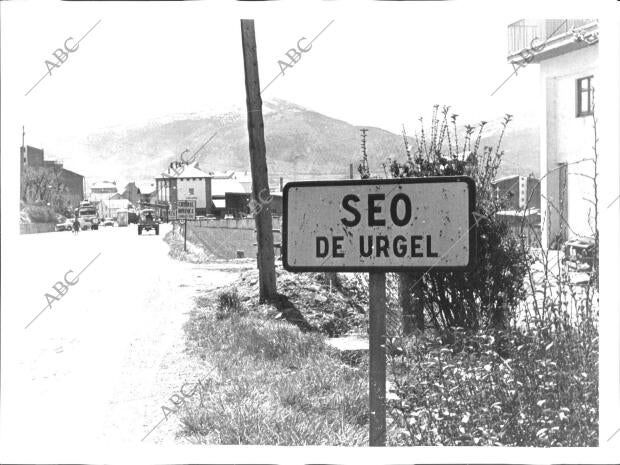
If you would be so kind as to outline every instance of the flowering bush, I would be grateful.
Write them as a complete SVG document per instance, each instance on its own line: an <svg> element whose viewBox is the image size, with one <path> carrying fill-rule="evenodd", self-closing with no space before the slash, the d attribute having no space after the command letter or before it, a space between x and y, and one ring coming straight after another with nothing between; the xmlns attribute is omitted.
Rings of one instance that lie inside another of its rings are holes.
<svg viewBox="0 0 620 465"><path fill-rule="evenodd" d="M394 379L396 399L391 401L388 407L402 432L392 439L396 445L447 445L578 446L596 446L598 442L598 338L592 341L593 349L588 357L583 357L583 351L568 338L549 335L497 331L493 334L456 329L454 343L443 347L438 340L409 338L391 359L390 365Z"/></svg>
<svg viewBox="0 0 620 465"><path fill-rule="evenodd" d="M407 137L403 131L406 155L406 161L389 160L384 166L386 176L394 178L448 176L470 176L476 183L476 225L472 232L476 238L477 263L472 271L455 273L430 271L409 280L404 275L399 285L407 289L417 304L422 315L417 318L417 328L423 329L425 319L437 327L448 328L456 326L471 328L478 328L490 325L502 328L509 317L509 311L524 297L524 278L529 261L528 256L520 251L516 238L509 234L509 227L495 215L504 207L506 199L498 197L492 184L504 153L500 150L502 138L513 116L507 114L502 121L502 128L496 147L480 147L486 121L481 121L474 139L475 127L466 125L463 140L460 145L456 113L448 119L449 107L444 106L439 117L438 105L434 105L429 137L424 129L424 121L420 117L420 133L416 135L415 154L411 153ZM367 159L365 153L358 169L364 179L370 176Z"/></svg>

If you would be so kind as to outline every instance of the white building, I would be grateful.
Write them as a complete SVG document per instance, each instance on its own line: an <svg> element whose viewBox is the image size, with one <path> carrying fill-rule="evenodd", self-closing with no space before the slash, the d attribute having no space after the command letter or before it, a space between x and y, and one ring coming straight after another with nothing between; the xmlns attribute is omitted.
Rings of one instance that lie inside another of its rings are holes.
<svg viewBox="0 0 620 465"><path fill-rule="evenodd" d="M92 184L90 188L89 200L92 202L97 202L106 201L113 197L118 191L115 181L100 181Z"/></svg>
<svg viewBox="0 0 620 465"><path fill-rule="evenodd" d="M128 199L121 198L119 199L112 199L107 202L102 202L104 213L103 217L109 217L116 218L118 212L122 210L133 211L133 207Z"/></svg>
<svg viewBox="0 0 620 465"><path fill-rule="evenodd" d="M211 176L199 169L194 165L186 165L177 175L174 172L162 173L162 177L156 178L156 182L157 202L169 205L173 205L179 200L196 200L196 215L205 215L213 211L212 199Z"/></svg>
<svg viewBox="0 0 620 465"><path fill-rule="evenodd" d="M530 63L539 64L540 96L531 98L539 98L541 195L541 223L543 247L556 248L569 238L593 235L593 208L594 192L592 179L587 178L594 175L593 151L592 147L594 143L593 119L594 87L596 80L598 57L598 21L589 19L518 21L509 26L509 46L508 61L516 67Z"/></svg>

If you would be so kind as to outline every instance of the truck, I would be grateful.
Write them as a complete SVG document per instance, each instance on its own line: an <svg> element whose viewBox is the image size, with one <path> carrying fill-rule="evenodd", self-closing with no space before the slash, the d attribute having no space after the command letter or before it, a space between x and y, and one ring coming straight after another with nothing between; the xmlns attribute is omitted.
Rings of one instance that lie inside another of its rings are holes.
<svg viewBox="0 0 620 465"><path fill-rule="evenodd" d="M75 215L78 220L80 224L80 229L85 230L98 230L100 222L100 220L97 208L95 204L89 201L85 200L80 203L79 207L75 209Z"/></svg>
<svg viewBox="0 0 620 465"><path fill-rule="evenodd" d="M159 226L160 222L158 218L157 218L153 209L142 209L139 215L138 230L138 234L141 235L143 230L149 231L154 230L156 235L159 235Z"/></svg>

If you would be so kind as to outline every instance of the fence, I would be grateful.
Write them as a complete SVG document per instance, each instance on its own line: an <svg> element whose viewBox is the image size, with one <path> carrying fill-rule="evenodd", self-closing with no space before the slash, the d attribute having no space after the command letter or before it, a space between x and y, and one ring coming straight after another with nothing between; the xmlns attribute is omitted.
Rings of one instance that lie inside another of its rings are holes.
<svg viewBox="0 0 620 465"><path fill-rule="evenodd" d="M187 224L192 224L196 227L205 228L232 229L238 229L255 230L256 224L254 218L244 218L242 219L222 219L200 220L193 221ZM281 229L281 217L272 217L272 224L274 229Z"/></svg>

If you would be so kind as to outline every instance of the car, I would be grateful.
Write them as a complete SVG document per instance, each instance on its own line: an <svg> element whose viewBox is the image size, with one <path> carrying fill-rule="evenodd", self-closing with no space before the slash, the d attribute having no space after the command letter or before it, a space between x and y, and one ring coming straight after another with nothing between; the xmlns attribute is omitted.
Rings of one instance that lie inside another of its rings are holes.
<svg viewBox="0 0 620 465"><path fill-rule="evenodd" d="M114 226L115 221L114 220L113 218L106 218L102 221L101 225L104 226Z"/></svg>
<svg viewBox="0 0 620 465"><path fill-rule="evenodd" d="M63 218L58 218L57 223L55 226L55 231L71 231L73 226L73 219L71 218L64 218L64 220L61 219Z"/></svg>
<svg viewBox="0 0 620 465"><path fill-rule="evenodd" d="M234 219L233 215L231 214L226 214L224 217L224 219Z"/></svg>
<svg viewBox="0 0 620 465"><path fill-rule="evenodd" d="M215 215L211 214L207 214L205 218L207 220L215 220L218 218Z"/></svg>
<svg viewBox="0 0 620 465"><path fill-rule="evenodd" d="M154 230L156 235L159 235L159 219L157 218L153 209L145 209L140 212L139 216L138 225L138 234L142 236L142 231L146 230L147 231Z"/></svg>

